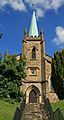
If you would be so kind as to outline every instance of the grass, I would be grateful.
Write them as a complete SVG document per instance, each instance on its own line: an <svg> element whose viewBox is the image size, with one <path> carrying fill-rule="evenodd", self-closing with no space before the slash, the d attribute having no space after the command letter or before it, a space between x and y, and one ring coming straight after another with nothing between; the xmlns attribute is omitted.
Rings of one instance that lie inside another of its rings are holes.
<svg viewBox="0 0 64 120"><path fill-rule="evenodd" d="M0 100L0 120L13 120L14 113L16 109L16 107L19 107L20 105L21 104L17 102L13 104L6 102L2 100ZM53 103L51 104L54 112L58 107L59 107L64 117L64 100L62 100L56 103Z"/></svg>
<svg viewBox="0 0 64 120"><path fill-rule="evenodd" d="M0 120L13 120L14 113L16 109L16 107L19 107L21 105L17 102L13 104L6 102L2 100L0 100Z"/></svg>
<svg viewBox="0 0 64 120"><path fill-rule="evenodd" d="M53 111L54 111L59 107L64 117L64 100L61 100L61 101L54 103L51 104Z"/></svg>

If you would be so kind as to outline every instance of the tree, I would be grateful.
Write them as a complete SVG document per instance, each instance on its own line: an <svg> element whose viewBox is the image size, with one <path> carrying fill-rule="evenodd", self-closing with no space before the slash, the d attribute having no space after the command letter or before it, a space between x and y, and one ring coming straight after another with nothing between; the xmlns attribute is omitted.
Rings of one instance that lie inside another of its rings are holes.
<svg viewBox="0 0 64 120"><path fill-rule="evenodd" d="M54 55L54 58L52 64L52 81L55 92L58 94L59 99L64 99L64 49L60 52L61 51L57 51Z"/></svg>
<svg viewBox="0 0 64 120"><path fill-rule="evenodd" d="M25 78L26 75L24 71L25 66L26 62L25 64L25 59L21 59L18 61L16 60L16 56L14 55L8 55L10 56L5 56L3 61L0 65L0 91L1 95L0 93L0 98L4 98L9 100L12 99L17 100L15 101L20 100L20 96L21 96L20 92L21 78Z"/></svg>

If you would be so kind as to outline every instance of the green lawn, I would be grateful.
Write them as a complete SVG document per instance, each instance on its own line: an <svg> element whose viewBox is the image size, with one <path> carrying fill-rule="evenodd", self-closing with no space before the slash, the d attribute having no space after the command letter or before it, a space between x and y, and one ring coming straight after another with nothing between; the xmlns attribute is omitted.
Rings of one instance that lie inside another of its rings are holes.
<svg viewBox="0 0 64 120"><path fill-rule="evenodd" d="M17 102L13 104L0 100L0 120L13 120L14 113L16 109L16 107L19 107L20 105L21 104ZM62 100L56 103L52 103L52 105L51 103L53 110L54 111L59 107L61 111L63 114L64 116L64 100Z"/></svg>
<svg viewBox="0 0 64 120"><path fill-rule="evenodd" d="M51 104L53 109L54 112L58 107L59 107L64 117L64 100L61 100L61 101L54 103Z"/></svg>
<svg viewBox="0 0 64 120"><path fill-rule="evenodd" d="M13 120L14 113L16 109L16 107L19 107L20 105L21 104L17 102L13 104L0 100L0 120Z"/></svg>

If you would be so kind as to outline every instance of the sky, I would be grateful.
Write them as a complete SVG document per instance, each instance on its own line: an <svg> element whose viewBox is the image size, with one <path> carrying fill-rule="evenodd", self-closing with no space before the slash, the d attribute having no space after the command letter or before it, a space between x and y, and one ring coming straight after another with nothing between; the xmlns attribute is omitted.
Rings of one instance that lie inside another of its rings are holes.
<svg viewBox="0 0 64 120"><path fill-rule="evenodd" d="M17 55L21 53L22 51L22 41L24 37L24 28L26 27L29 34L30 25L32 16L32 11L35 10L36 12L36 16L38 28L39 33L40 33L40 29L42 29L44 33L44 38L46 42L46 53L51 56L53 57L55 52L59 50L63 50L61 49L64 48L64 0L0 0L0 33L3 33L3 35L1 39L0 40L0 54L1 52L3 57L7 48L8 49L8 53L11 54L15 54Z"/></svg>

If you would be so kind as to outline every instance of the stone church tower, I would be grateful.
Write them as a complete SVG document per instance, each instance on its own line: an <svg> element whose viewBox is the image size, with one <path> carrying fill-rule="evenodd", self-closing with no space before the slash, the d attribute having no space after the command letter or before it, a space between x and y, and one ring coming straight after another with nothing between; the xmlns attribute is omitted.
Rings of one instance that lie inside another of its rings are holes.
<svg viewBox="0 0 64 120"><path fill-rule="evenodd" d="M23 44L22 53L22 57L23 55L26 59L26 68L25 66L26 77L23 81L22 79L22 86L20 88L21 92L22 91L26 98L26 104L30 102L31 104L31 102L34 103L32 102L42 103L43 101L43 94L46 94L47 96L49 95L50 97L49 93L53 90L50 89L52 89L51 85L52 87L51 82L51 66L52 58L50 56L46 55L45 50L45 45L44 34L41 30L40 34L38 34L38 29L36 19L35 11L33 11L33 12L30 28L29 35L25 29L24 36Z"/></svg>

